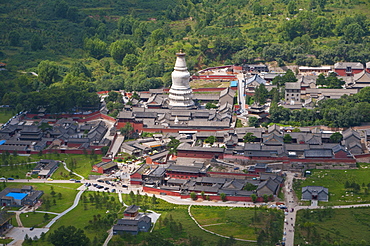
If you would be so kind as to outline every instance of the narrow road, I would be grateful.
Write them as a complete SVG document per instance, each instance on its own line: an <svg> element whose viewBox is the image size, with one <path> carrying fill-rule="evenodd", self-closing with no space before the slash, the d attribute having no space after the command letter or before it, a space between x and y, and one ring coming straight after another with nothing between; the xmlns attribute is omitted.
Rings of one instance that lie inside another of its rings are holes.
<svg viewBox="0 0 370 246"><path fill-rule="evenodd" d="M71 171L67 166L65 162L62 162L64 166L65 169L69 172L71 172ZM72 173L77 176L81 178L81 180L82 180L86 179L82 176L74 172L72 172Z"/></svg>
<svg viewBox="0 0 370 246"><path fill-rule="evenodd" d="M286 208L287 206L289 212L285 216L284 226L284 230L282 240L285 239L285 242L286 246L293 246L294 244L294 228L296 219L297 203L297 202L294 195L293 186L292 188L293 182L294 174L289 172L287 172L287 174L284 187L285 191L285 200ZM292 213L292 209L294 210Z"/></svg>
<svg viewBox="0 0 370 246"><path fill-rule="evenodd" d="M108 235L104 243L103 242L103 246L108 246L109 241L110 241L113 236L113 227L108 230Z"/></svg>
<svg viewBox="0 0 370 246"><path fill-rule="evenodd" d="M67 213L76 207L78 204L82 194L85 190L83 189L79 191L76 196L74 202L72 206L61 213L51 220L45 227L45 228L49 228L59 219Z"/></svg>
<svg viewBox="0 0 370 246"><path fill-rule="evenodd" d="M16 220L18 224L18 227L23 227L23 224L20 218L20 213L22 212L18 211L14 211L16 215Z"/></svg>

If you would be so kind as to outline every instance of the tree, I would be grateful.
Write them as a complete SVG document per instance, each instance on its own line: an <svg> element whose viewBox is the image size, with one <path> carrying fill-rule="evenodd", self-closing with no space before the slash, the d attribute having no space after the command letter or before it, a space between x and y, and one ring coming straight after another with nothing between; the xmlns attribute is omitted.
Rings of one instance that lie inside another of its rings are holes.
<svg viewBox="0 0 370 246"><path fill-rule="evenodd" d="M87 246L91 243L89 239L85 234L83 230L72 226L64 227L66 226L61 226L48 236L48 241L51 243L56 246Z"/></svg>
<svg viewBox="0 0 370 246"><path fill-rule="evenodd" d="M53 62L46 60L42 61L41 61L38 66L38 79L46 85L48 86L55 82L57 80L58 76L58 66Z"/></svg>
<svg viewBox="0 0 370 246"><path fill-rule="evenodd" d="M44 216L44 221L50 220L49 219L50 217L48 213L45 213Z"/></svg>
<svg viewBox="0 0 370 246"><path fill-rule="evenodd" d="M164 40L166 35L165 34L164 30L160 28L161 29L157 29L152 32L150 36L150 40L152 44L152 45L156 45L161 44Z"/></svg>
<svg viewBox="0 0 370 246"><path fill-rule="evenodd" d="M349 43L361 43L363 38L365 34L365 32L361 26L357 23L355 23L348 25L345 29L343 39Z"/></svg>
<svg viewBox="0 0 370 246"><path fill-rule="evenodd" d="M201 191L201 196L203 200L206 198L205 193L204 191Z"/></svg>
<svg viewBox="0 0 370 246"><path fill-rule="evenodd" d="M244 185L243 190L252 191L256 190L257 187L255 187L257 186L251 183L247 182L245 186Z"/></svg>
<svg viewBox="0 0 370 246"><path fill-rule="evenodd" d="M224 193L220 193L220 197L223 202L226 202L227 200L226 194Z"/></svg>
<svg viewBox="0 0 370 246"><path fill-rule="evenodd" d="M263 196L263 200L266 204L268 202L269 198L267 194L264 194Z"/></svg>
<svg viewBox="0 0 370 246"><path fill-rule="evenodd" d="M177 148L180 144L180 141L177 139L173 137L170 137L171 140L170 141L167 145L167 147L170 151L171 154L175 154L177 152Z"/></svg>
<svg viewBox="0 0 370 246"><path fill-rule="evenodd" d="M197 196L195 192L191 192L190 194L190 198L195 201L196 199L197 201Z"/></svg>
<svg viewBox="0 0 370 246"><path fill-rule="evenodd" d="M330 137L330 141L333 143L338 143L343 139L343 135L341 133L337 132L333 133Z"/></svg>
<svg viewBox="0 0 370 246"><path fill-rule="evenodd" d="M206 39L202 39L200 42L200 51L204 53L208 50L209 41Z"/></svg>
<svg viewBox="0 0 370 246"><path fill-rule="evenodd" d="M109 148L109 146L103 146L101 149L102 155L104 155L108 152Z"/></svg>
<svg viewBox="0 0 370 246"><path fill-rule="evenodd" d="M98 38L86 38L84 43L84 47L86 51L88 51L91 56L97 59L99 59L106 55L107 49L107 44L103 41Z"/></svg>
<svg viewBox="0 0 370 246"><path fill-rule="evenodd" d="M263 6L262 6L257 2L255 2L252 6L252 11L254 15L261 15L263 12Z"/></svg>
<svg viewBox="0 0 370 246"><path fill-rule="evenodd" d="M139 62L137 56L134 54L127 54L124 58L122 62L124 66L125 66L129 69L128 70L132 71L134 68L138 63Z"/></svg>
<svg viewBox="0 0 370 246"><path fill-rule="evenodd" d="M266 99L268 95L268 91L265 86L266 85L262 84L258 86L257 86L255 90L254 98L256 102L262 105L266 103Z"/></svg>
<svg viewBox="0 0 370 246"><path fill-rule="evenodd" d="M217 105L211 102L208 102L205 107L207 109L214 109L218 108Z"/></svg>
<svg viewBox="0 0 370 246"><path fill-rule="evenodd" d="M291 143L292 142L292 138L290 134L285 134L283 139L284 143Z"/></svg>
<svg viewBox="0 0 370 246"><path fill-rule="evenodd" d="M39 35L35 34L34 34L31 39L30 44L31 42L31 49L34 51L40 50L44 47L43 46L42 40L41 40Z"/></svg>
<svg viewBox="0 0 370 246"><path fill-rule="evenodd" d="M249 127L258 127L259 125L258 118L253 116L248 118L248 123Z"/></svg>
<svg viewBox="0 0 370 246"><path fill-rule="evenodd" d="M124 125L125 126L121 128L120 131L123 136L125 136L125 138L129 138L131 137L134 130L134 128L130 122L128 122Z"/></svg>
<svg viewBox="0 0 370 246"><path fill-rule="evenodd" d="M213 145L215 143L216 139L216 137L212 135L208 137L207 137L204 142L206 143L210 143L208 144Z"/></svg>
<svg viewBox="0 0 370 246"><path fill-rule="evenodd" d="M248 132L243 138L244 142L247 143L254 142L256 138L253 134L254 133Z"/></svg>
<svg viewBox="0 0 370 246"><path fill-rule="evenodd" d="M155 195L153 195L151 201L152 206L153 205L157 204L157 199Z"/></svg>
<svg viewBox="0 0 370 246"><path fill-rule="evenodd" d="M56 16L61 18L65 18L67 17L67 13L69 8L68 4L64 1L62 1L58 2L55 6L55 14Z"/></svg>
<svg viewBox="0 0 370 246"><path fill-rule="evenodd" d="M287 8L290 15L291 13L292 15L296 13L297 6L295 1L293 0L289 1Z"/></svg>
<svg viewBox="0 0 370 246"><path fill-rule="evenodd" d="M118 40L111 44L110 49L110 53L113 58L118 64L122 64L123 58L128 54L135 54L136 52L136 46L133 41L125 39L126 40Z"/></svg>
<svg viewBox="0 0 370 246"><path fill-rule="evenodd" d="M19 46L20 44L20 35L19 33L15 31L11 31L9 34L8 38L9 42L9 45L12 46Z"/></svg>
<svg viewBox="0 0 370 246"><path fill-rule="evenodd" d="M254 194L252 194L251 197L253 203L255 203L257 200L257 196Z"/></svg>

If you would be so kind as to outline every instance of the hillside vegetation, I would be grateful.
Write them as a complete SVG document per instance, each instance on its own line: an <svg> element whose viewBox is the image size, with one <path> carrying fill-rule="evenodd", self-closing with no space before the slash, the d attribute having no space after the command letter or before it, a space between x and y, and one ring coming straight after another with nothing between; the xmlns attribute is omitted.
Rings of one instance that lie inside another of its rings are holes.
<svg viewBox="0 0 370 246"><path fill-rule="evenodd" d="M174 54L182 48L187 54L188 68L194 73L197 69L213 65L278 61L279 65L294 63L300 65L316 66L323 64L332 64L338 61L353 61L366 62L370 60L369 32L369 1L349 0L280 0L276 1L196 0L170 0L110 1L106 0L56 1L52 0L40 1L33 0L27 1L16 0L9 2L1 1L0 6L1 23L0 38L1 47L0 61L7 64L6 71L0 71L0 103L10 105L18 110L31 110L43 105L51 112L69 111L96 107L99 99L94 92L101 90L145 90L169 85L174 61ZM38 76L31 75L23 72L36 72Z"/></svg>

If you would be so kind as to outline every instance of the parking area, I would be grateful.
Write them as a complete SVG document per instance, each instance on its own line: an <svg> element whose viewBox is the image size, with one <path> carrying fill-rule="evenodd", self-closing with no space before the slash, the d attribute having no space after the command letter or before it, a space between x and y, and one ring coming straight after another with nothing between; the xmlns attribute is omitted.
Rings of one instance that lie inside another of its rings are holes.
<svg viewBox="0 0 370 246"><path fill-rule="evenodd" d="M15 239L10 243L7 245L22 245L18 243L20 242L18 241L23 241L26 235L27 235L32 238L33 238L36 236L39 238L43 232L45 233L49 230L45 228L35 228L31 230L29 229L31 228L21 227L13 227L6 236Z"/></svg>

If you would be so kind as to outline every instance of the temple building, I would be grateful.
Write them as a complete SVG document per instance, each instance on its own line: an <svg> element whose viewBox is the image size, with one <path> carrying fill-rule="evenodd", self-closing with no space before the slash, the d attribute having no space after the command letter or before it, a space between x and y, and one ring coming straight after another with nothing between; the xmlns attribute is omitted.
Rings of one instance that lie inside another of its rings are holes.
<svg viewBox="0 0 370 246"><path fill-rule="evenodd" d="M189 82L190 78L190 74L187 69L185 58L185 53L179 52L181 53L176 53L177 58L174 69L172 73L172 85L169 91L169 108L179 108L177 109L185 108L183 109L192 108L196 108L193 99L193 93L190 87Z"/></svg>

